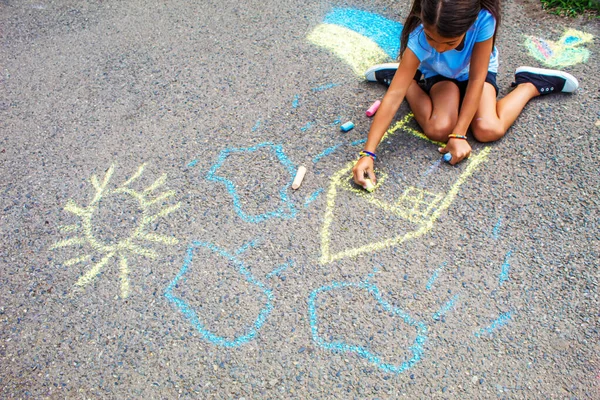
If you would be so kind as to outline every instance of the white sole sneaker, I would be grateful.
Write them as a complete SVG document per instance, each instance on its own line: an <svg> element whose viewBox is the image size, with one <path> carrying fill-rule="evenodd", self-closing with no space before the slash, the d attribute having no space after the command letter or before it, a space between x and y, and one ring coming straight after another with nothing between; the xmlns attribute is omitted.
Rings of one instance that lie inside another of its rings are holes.
<svg viewBox="0 0 600 400"><path fill-rule="evenodd" d="M578 82L576 78L570 74L562 71L549 69L545 69L532 67L520 67L515 70L515 75L522 72L526 72L534 74L552 77L558 77L564 79L565 83L562 92L567 93L572 93L579 87Z"/></svg>
<svg viewBox="0 0 600 400"><path fill-rule="evenodd" d="M371 81L374 82L378 81L376 77L376 73L380 71L387 70L397 70L399 65L399 63L386 63L382 64L379 64L369 68L365 73L365 77L367 81Z"/></svg>

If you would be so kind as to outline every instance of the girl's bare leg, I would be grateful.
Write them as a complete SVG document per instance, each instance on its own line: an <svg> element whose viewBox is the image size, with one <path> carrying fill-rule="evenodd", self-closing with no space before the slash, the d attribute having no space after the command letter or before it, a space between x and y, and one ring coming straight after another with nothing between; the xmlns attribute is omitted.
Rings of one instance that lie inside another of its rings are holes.
<svg viewBox="0 0 600 400"><path fill-rule="evenodd" d="M489 142L497 140L504 136L509 127L513 124L522 111L526 104L533 98L540 95L538 91L533 84L529 83L520 84L511 92L499 101L496 100L496 93L494 87L490 84L486 82L484 85L480 106L475 115L471 125L471 129L475 138L481 142Z"/></svg>
<svg viewBox="0 0 600 400"><path fill-rule="evenodd" d="M429 95L413 80L406 94L406 98L414 115L416 120L423 130L426 136L432 140L446 142L450 133L452 132L458 120L458 116L460 97L460 93L458 87L453 83L449 81L441 81L432 86Z"/></svg>

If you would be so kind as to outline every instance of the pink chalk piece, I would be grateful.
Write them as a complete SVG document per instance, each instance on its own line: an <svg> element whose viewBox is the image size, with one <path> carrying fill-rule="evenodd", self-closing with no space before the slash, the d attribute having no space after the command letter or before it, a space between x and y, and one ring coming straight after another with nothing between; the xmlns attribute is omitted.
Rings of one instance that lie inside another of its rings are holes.
<svg viewBox="0 0 600 400"><path fill-rule="evenodd" d="M373 116L377 111L382 101L376 100L366 112L366 115L369 117Z"/></svg>

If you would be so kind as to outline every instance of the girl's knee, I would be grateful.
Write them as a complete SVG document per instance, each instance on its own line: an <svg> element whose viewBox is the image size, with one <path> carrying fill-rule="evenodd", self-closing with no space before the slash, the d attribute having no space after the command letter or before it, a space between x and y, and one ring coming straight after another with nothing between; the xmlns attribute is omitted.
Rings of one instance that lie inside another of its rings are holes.
<svg viewBox="0 0 600 400"><path fill-rule="evenodd" d="M435 141L446 142L449 134L451 134L454 127L457 124L449 118L437 118L433 117L430 121L429 125L425 131L426 136L430 139Z"/></svg>
<svg viewBox="0 0 600 400"><path fill-rule="evenodd" d="M492 142L500 139L505 135L505 131L501 125L500 121L494 120L490 120L482 118L477 118L471 125L471 129L476 140L480 142Z"/></svg>

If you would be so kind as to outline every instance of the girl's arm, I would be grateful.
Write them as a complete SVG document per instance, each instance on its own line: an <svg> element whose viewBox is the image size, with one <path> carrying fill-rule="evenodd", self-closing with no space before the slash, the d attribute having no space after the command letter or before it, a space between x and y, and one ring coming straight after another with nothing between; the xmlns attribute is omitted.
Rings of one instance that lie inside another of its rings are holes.
<svg viewBox="0 0 600 400"><path fill-rule="evenodd" d="M414 53L408 47L404 53L401 61L392 81L372 122L364 149L369 152L375 153L382 138L388 129L397 111L401 104L419 66L420 62ZM364 187L366 184L365 175L366 173L374 184L376 179L373 168L373 159L370 157L363 157L358 160L353 169L354 182Z"/></svg>
<svg viewBox="0 0 600 400"><path fill-rule="evenodd" d="M475 43L471 57L470 63L469 78L465 95L459 114L457 123L452 133L465 136L475 114L479 107L484 84L488 71L489 61L493 46L493 37L485 41ZM450 152L452 156L451 164L455 164L469 156L471 150L470 146L465 140L456 138L450 138L443 152Z"/></svg>

